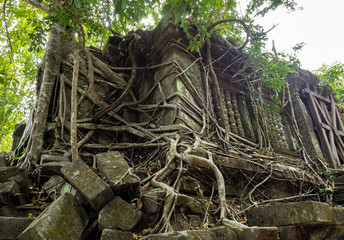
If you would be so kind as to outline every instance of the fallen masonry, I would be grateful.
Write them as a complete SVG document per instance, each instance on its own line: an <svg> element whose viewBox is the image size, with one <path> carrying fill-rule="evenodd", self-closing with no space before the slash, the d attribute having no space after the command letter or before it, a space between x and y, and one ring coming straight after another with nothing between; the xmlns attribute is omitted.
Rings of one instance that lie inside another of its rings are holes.
<svg viewBox="0 0 344 240"><path fill-rule="evenodd" d="M0 153L0 239L129 239L200 239L273 240L344 239L344 173L341 168L344 161L344 130L341 111L334 97L325 86L319 86L319 80L308 71L297 69L286 77L286 88L278 95L283 104L278 104L271 98L276 92L263 83L259 67L244 51L213 34L197 54L187 51L188 41L179 26L159 24L153 31L138 31L125 37L111 36L103 50L91 47L81 51L77 90L78 109L71 113L71 95L76 56L67 53L75 52L77 44L60 37L60 32L52 31L44 59L50 69L40 69L37 76L39 88L37 106L32 118L26 126L18 126L14 136L12 153ZM78 155L71 151L71 136L76 126ZM70 120L73 113L78 117L74 127Z"/></svg>

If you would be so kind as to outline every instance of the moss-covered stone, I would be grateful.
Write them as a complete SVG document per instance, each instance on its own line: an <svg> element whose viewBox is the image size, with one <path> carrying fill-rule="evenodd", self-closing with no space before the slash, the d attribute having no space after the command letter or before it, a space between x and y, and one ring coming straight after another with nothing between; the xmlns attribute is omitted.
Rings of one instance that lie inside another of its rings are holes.
<svg viewBox="0 0 344 240"><path fill-rule="evenodd" d="M84 209L77 204L73 197L70 193L65 193L56 200L31 224L27 227L19 237L19 240L36 240L43 239L66 240L72 240L79 239L84 229L88 222L88 217Z"/></svg>
<svg viewBox="0 0 344 240"><path fill-rule="evenodd" d="M233 228L233 230L237 235L238 240L279 240L278 232L278 228L276 227L249 227L247 228Z"/></svg>
<svg viewBox="0 0 344 240"><path fill-rule="evenodd" d="M200 227L202 225L202 221L199 215L193 214L189 214L188 217L189 221L191 225L191 226L196 227Z"/></svg>
<svg viewBox="0 0 344 240"><path fill-rule="evenodd" d="M11 181L15 181L20 187L21 191L27 194L29 193L29 187L31 184L31 183L28 177L28 173L26 170L15 167L0 167L0 183L3 183Z"/></svg>
<svg viewBox="0 0 344 240"><path fill-rule="evenodd" d="M71 185L73 185L85 198L91 205L94 209L98 211L107 203L114 197L114 195L108 184L107 184L82 161L78 160L69 164L61 169L61 171Z"/></svg>
<svg viewBox="0 0 344 240"><path fill-rule="evenodd" d="M115 240L113 239L120 240L133 240L133 234L130 232L125 232L118 230L104 229L102 233L101 238L100 240Z"/></svg>
<svg viewBox="0 0 344 240"><path fill-rule="evenodd" d="M0 239L17 239L19 235L19 234L34 220L27 217L10 217L0 216Z"/></svg>
<svg viewBox="0 0 344 240"><path fill-rule="evenodd" d="M342 207L335 207L337 208L332 207L331 209L333 218L333 223L336 224L344 225L344 208Z"/></svg>
<svg viewBox="0 0 344 240"><path fill-rule="evenodd" d="M100 212L98 218L98 222L101 229L121 229L125 231L129 231L133 229L138 224L144 214L137 208L128 203L118 196L111 201L106 205L103 208Z"/></svg>
<svg viewBox="0 0 344 240"><path fill-rule="evenodd" d="M247 211L246 216L248 220L248 224L252 226L282 226L296 224L301 225L324 224L332 222L332 216L331 211L329 207L326 203L309 201L305 202L301 202L282 204L265 207L260 207L251 209Z"/></svg>
<svg viewBox="0 0 344 240"><path fill-rule="evenodd" d="M195 230L177 231L166 233L158 234L154 234L150 235L145 238L147 240L171 240L169 239L178 240L237 240L237 237L235 233L228 227L215 227L217 228L212 228L199 230Z"/></svg>
<svg viewBox="0 0 344 240"><path fill-rule="evenodd" d="M186 205L188 210L193 213L199 214L203 213L203 209L200 203L196 201L192 201L185 204Z"/></svg>
<svg viewBox="0 0 344 240"><path fill-rule="evenodd" d="M107 180L113 189L121 189L129 186L133 188L137 188L140 182L140 178L131 172L129 166L121 154L117 151L113 152L100 153L96 155L98 168L101 175L103 177Z"/></svg>

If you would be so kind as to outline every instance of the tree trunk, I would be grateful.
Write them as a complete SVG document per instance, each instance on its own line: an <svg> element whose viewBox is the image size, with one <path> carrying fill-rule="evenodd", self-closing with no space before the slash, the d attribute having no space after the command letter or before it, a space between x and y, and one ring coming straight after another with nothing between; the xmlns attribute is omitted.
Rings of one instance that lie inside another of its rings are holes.
<svg viewBox="0 0 344 240"><path fill-rule="evenodd" d="M49 109L49 107L53 91L54 86L59 72L59 68L61 60L61 38L57 30L53 29L51 32L46 48L44 62L43 66L44 70L41 86L38 98L36 110L36 115L34 119L33 127L31 137L31 143L28 147L28 151L26 156L25 161L20 164L20 167L24 168L36 163L39 159L41 149L43 144L44 136Z"/></svg>

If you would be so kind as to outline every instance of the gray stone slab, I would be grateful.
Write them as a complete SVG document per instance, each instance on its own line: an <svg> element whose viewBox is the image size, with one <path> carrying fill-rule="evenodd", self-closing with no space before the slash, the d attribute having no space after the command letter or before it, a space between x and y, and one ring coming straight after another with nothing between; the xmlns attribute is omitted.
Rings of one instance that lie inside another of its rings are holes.
<svg viewBox="0 0 344 240"><path fill-rule="evenodd" d="M65 181L61 176L57 175L52 177L46 182L45 182L41 189L48 194L52 194L50 193L55 192L65 183Z"/></svg>
<svg viewBox="0 0 344 240"><path fill-rule="evenodd" d="M333 218L333 223L339 225L344 225L344 208L342 207L335 207L337 208L332 207L331 210Z"/></svg>
<svg viewBox="0 0 344 240"><path fill-rule="evenodd" d="M69 240L73 240L81 238L82 233L88 222L88 217L85 210L80 206L76 202L71 194L65 193L56 200L31 224L19 235L19 240L40 239Z"/></svg>
<svg viewBox="0 0 344 240"><path fill-rule="evenodd" d="M51 176L57 175L61 175L61 168L68 165L71 162L64 161L60 161L62 162L50 162L44 163L40 165L41 173L41 174Z"/></svg>
<svg viewBox="0 0 344 240"><path fill-rule="evenodd" d="M104 229L102 232L102 234L100 240L115 240L113 239L120 240L133 240L133 234L130 232L125 232L118 230Z"/></svg>
<svg viewBox="0 0 344 240"><path fill-rule="evenodd" d="M62 174L67 178L68 182L76 188L91 205L94 209L98 211L107 203L112 199L113 199L114 195L111 189L108 184L107 184L82 161L80 160L70 163L61 169Z"/></svg>
<svg viewBox="0 0 344 240"><path fill-rule="evenodd" d="M143 213L139 209L128 203L118 196L106 205L104 207L100 212L98 218L99 227L102 229L121 229L125 231L129 231L135 228L135 227L139 222L143 216Z"/></svg>
<svg viewBox="0 0 344 240"><path fill-rule="evenodd" d="M237 234L237 239L240 240L279 240L278 229L277 227L248 227L246 228L235 228L231 229Z"/></svg>
<svg viewBox="0 0 344 240"><path fill-rule="evenodd" d="M14 151L15 149L19 144L21 138L25 129L26 125L27 124L16 124L13 134L12 138L13 138L11 149L11 151Z"/></svg>
<svg viewBox="0 0 344 240"><path fill-rule="evenodd" d="M96 155L97 161L97 165L101 176L106 179L114 190L118 189L122 189L128 187L137 188L140 182L140 178L136 175L133 172L121 154L117 151L113 152L100 153Z"/></svg>
<svg viewBox="0 0 344 240"><path fill-rule="evenodd" d="M70 159L64 156L60 155L46 154L42 154L41 157L41 163L56 162L70 162Z"/></svg>
<svg viewBox="0 0 344 240"><path fill-rule="evenodd" d="M22 193L20 192L20 188L18 184L14 181L9 181L11 182L0 183L0 204L5 205L14 205L25 204L25 202L23 198L22 197Z"/></svg>
<svg viewBox="0 0 344 240"><path fill-rule="evenodd" d="M10 217L0 216L0 238L1 240L6 239L14 239L18 238L19 234L33 221L33 219L26 217Z"/></svg>
<svg viewBox="0 0 344 240"><path fill-rule="evenodd" d="M20 187L22 192L25 193L29 194L29 187L31 184L30 180L29 180L27 171L26 170L15 167L0 167L0 183L3 183L11 181L15 181Z"/></svg>
<svg viewBox="0 0 344 240"><path fill-rule="evenodd" d="M325 203L310 201L300 202L282 204L265 207L252 208L246 212L246 216L248 220L248 224L251 226L283 226L295 224L301 225L305 225L324 224L332 222L332 214L329 206Z"/></svg>
<svg viewBox="0 0 344 240"><path fill-rule="evenodd" d="M0 153L0 167L5 167L9 165L9 163L6 158L7 153L3 151L1 152Z"/></svg>
<svg viewBox="0 0 344 240"><path fill-rule="evenodd" d="M216 227L214 228L205 229L199 230L193 230L177 231L166 233L149 235L142 239L151 240L172 240L170 239L177 240L231 240L237 240L237 237L235 233L228 227Z"/></svg>
<svg viewBox="0 0 344 240"><path fill-rule="evenodd" d="M161 188L156 188L154 189L142 192L142 194L141 198L144 204L143 205L146 212L151 213L155 213L161 210L163 206L163 202L166 196L166 190L160 189ZM194 200L193 198L187 195L183 194L178 194L177 197L177 201L176 206L182 206L185 204Z"/></svg>

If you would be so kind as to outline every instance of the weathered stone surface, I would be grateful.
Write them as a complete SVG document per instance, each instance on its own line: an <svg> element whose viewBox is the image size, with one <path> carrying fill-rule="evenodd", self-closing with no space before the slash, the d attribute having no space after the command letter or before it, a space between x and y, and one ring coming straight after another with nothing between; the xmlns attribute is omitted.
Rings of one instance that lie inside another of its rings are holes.
<svg viewBox="0 0 344 240"><path fill-rule="evenodd" d="M344 225L344 208L342 207L335 207L337 208L332 207L331 209L333 218L333 223L336 224L340 225Z"/></svg>
<svg viewBox="0 0 344 240"><path fill-rule="evenodd" d="M133 234L130 232L125 232L118 230L104 229L101 236L101 240L115 240L113 239L120 240L133 240Z"/></svg>
<svg viewBox="0 0 344 240"><path fill-rule="evenodd" d="M308 201L306 202L300 202L283 204L265 207L261 207L250 209L246 214L248 220L248 224L252 226L282 226L295 224L302 225L323 224L332 222L332 216L331 211L329 207L326 203Z"/></svg>
<svg viewBox="0 0 344 240"><path fill-rule="evenodd" d="M292 92L292 101L294 109L296 120L299 127L300 133L301 138L303 143L305 146L308 153L312 159L315 158L323 157L323 155L318 139L315 134L314 130L314 126L311 118L304 104L299 95L299 91L294 91L296 92Z"/></svg>
<svg viewBox="0 0 344 240"><path fill-rule="evenodd" d="M279 240L278 232L278 228L276 227L250 227L246 228L235 228L231 229L237 234L237 239L240 240Z"/></svg>
<svg viewBox="0 0 344 240"><path fill-rule="evenodd" d="M162 208L162 203L166 195L166 191L163 190L159 188L156 188L154 189L142 192L142 196L141 197L145 211L149 213L154 213L160 211Z"/></svg>
<svg viewBox="0 0 344 240"><path fill-rule="evenodd" d="M203 213L203 209L200 203L196 201L191 201L185 204L188 210L193 213L199 214Z"/></svg>
<svg viewBox="0 0 344 240"><path fill-rule="evenodd" d="M71 184L80 192L91 205L94 209L98 211L107 203L114 197L114 195L109 186L81 160L70 163L61 169L61 171L68 181Z"/></svg>
<svg viewBox="0 0 344 240"><path fill-rule="evenodd" d="M19 240L38 239L70 240L79 239L84 229L88 222L88 217L85 210L77 204L72 195L68 193L65 193L52 203L34 222L27 227L19 237Z"/></svg>
<svg viewBox="0 0 344 240"><path fill-rule="evenodd" d="M187 179L183 181L182 182L180 191L184 193L186 193L197 194L199 190L198 189L200 185L199 184L197 181L189 179Z"/></svg>
<svg viewBox="0 0 344 240"><path fill-rule="evenodd" d="M19 234L33 221L33 219L26 217L8 217L0 216L0 239L14 239L18 238Z"/></svg>
<svg viewBox="0 0 344 240"><path fill-rule="evenodd" d="M200 227L202 223L202 221L199 215L193 214L189 214L188 217L189 221L191 225L191 226L196 227Z"/></svg>
<svg viewBox="0 0 344 240"><path fill-rule="evenodd" d="M55 162L70 162L70 159L62 155L45 154L42 154L41 157L41 165L42 163Z"/></svg>
<svg viewBox="0 0 344 240"><path fill-rule="evenodd" d="M15 149L18 145L25 129L26 125L27 124L16 124L13 134L12 138L13 138L11 149L11 151L14 151Z"/></svg>
<svg viewBox="0 0 344 240"><path fill-rule="evenodd" d="M52 177L42 186L42 190L48 194L49 194L55 191L56 192L65 182L65 181L61 176L57 175Z"/></svg>
<svg viewBox="0 0 344 240"><path fill-rule="evenodd" d="M280 240L301 240L305 239L316 240L340 240L344 239L344 227L343 225L327 224L323 224L325 225L303 226L298 226L296 225L279 227L279 230Z"/></svg>
<svg viewBox="0 0 344 240"><path fill-rule="evenodd" d="M302 234L297 226L293 225L291 226L282 226L278 228L279 230L279 234L280 240L295 240L302 239Z"/></svg>
<svg viewBox="0 0 344 240"><path fill-rule="evenodd" d="M6 157L7 153L3 151L1 152L0 153L0 167L5 167L9 165L9 163L6 159Z"/></svg>
<svg viewBox="0 0 344 240"><path fill-rule="evenodd" d="M163 202L166 196L166 191L162 189L158 188L142 192L142 196L141 198L144 204L144 209L149 213L153 213L157 212L161 210L163 206ZM194 200L193 198L187 195L183 194L179 194L178 193L177 198L176 206L182 206L185 204Z"/></svg>
<svg viewBox="0 0 344 240"><path fill-rule="evenodd" d="M52 162L44 163L40 165L41 173L41 174L50 176L54 176L56 174L61 174L61 168L66 166L70 163L69 162L63 161L59 162Z"/></svg>
<svg viewBox="0 0 344 240"><path fill-rule="evenodd" d="M101 229L121 229L125 231L129 231L133 229L139 222L143 215L143 213L137 208L128 203L121 198L117 196L113 200L103 207L99 214L98 218L98 222Z"/></svg>
<svg viewBox="0 0 344 240"><path fill-rule="evenodd" d="M136 189L139 185L140 179L137 175L135 175L121 154L117 151L113 152L100 153L96 155L98 168L101 175L103 177L107 180L113 189L121 189L129 187Z"/></svg>
<svg viewBox="0 0 344 240"><path fill-rule="evenodd" d="M27 193L29 193L29 187L31 183L28 177L28 174L26 170L15 167L1 167L0 170L0 183L4 183L10 181L15 181L20 187L22 192Z"/></svg>
<svg viewBox="0 0 344 240"><path fill-rule="evenodd" d="M18 184L14 181L9 181L11 182L0 183L0 204L7 205L16 205L25 204L25 200L22 197L22 193L20 193L20 188Z"/></svg>
<svg viewBox="0 0 344 240"><path fill-rule="evenodd" d="M174 240L207 240L237 240L237 236L236 235L230 228L226 227L215 227L217 228L213 228L198 230L194 230L178 231L166 233L158 234L153 234L148 236L142 239L153 240L169 240L173 239Z"/></svg>

